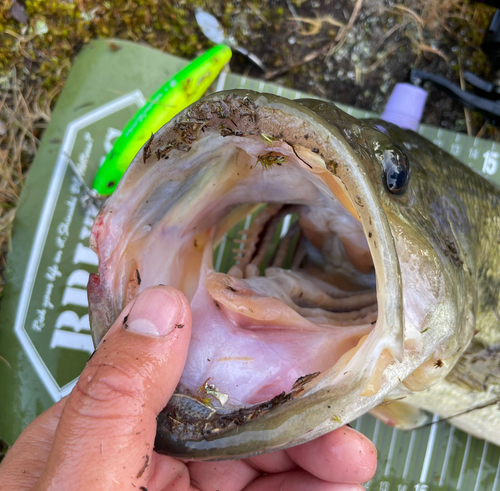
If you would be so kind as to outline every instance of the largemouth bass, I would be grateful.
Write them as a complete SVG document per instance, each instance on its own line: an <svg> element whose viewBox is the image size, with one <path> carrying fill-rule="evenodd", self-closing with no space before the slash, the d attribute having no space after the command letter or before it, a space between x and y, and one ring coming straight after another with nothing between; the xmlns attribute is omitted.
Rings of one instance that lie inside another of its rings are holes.
<svg viewBox="0 0 500 491"><path fill-rule="evenodd" d="M349 422L369 411L391 425L408 428L424 423L423 408L451 418L453 425L500 445L499 389L500 191L419 135L379 120L356 120L331 103L308 99L291 101L277 96L246 91L216 93L197 102L160 129L141 149L115 192L98 215L91 234L91 244L99 257L99 275L91 275L88 289L92 332L96 346L125 305L139 292L152 285L167 284L182 290L190 300L193 318L192 340L186 366L176 393L158 417L157 451L190 459L219 459L249 456L306 442ZM252 213L236 252L236 263L228 272L215 272L212 251L229 230ZM269 258L269 247L279 222L285 217L298 217ZM287 256L292 267L284 268Z"/></svg>

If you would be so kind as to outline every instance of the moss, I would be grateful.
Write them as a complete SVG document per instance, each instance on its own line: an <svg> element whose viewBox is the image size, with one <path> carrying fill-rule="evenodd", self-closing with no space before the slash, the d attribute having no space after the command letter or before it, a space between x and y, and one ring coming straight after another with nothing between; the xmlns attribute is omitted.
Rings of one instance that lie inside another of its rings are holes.
<svg viewBox="0 0 500 491"><path fill-rule="evenodd" d="M77 2L41 0L27 0L25 7L30 23L25 27L10 16L11 4L3 3L0 7L0 76L9 74L14 66L19 78L42 84L48 90L60 85L66 79L73 57L80 48L91 39L99 37L113 37L140 42L146 42L155 47L180 56L193 57L196 53L210 44L203 36L197 27L192 16L192 7L202 2L141 0L125 3L121 0L110 0L102 3L94 0Z"/></svg>

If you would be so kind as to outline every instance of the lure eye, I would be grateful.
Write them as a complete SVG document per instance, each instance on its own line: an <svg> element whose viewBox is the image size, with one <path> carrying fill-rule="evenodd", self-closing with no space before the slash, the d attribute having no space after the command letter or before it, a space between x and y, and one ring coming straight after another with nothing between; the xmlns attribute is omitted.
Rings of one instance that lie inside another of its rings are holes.
<svg viewBox="0 0 500 491"><path fill-rule="evenodd" d="M397 195L401 195L405 193L407 189L410 176L410 168L408 160L402 152L396 149L389 149L383 151L381 160L383 165L385 186L390 193Z"/></svg>

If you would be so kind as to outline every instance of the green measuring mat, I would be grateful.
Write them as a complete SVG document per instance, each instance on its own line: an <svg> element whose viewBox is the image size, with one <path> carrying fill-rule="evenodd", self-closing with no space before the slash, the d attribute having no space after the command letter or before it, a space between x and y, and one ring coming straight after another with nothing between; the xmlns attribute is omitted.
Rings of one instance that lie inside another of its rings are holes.
<svg viewBox="0 0 500 491"><path fill-rule="evenodd" d="M98 210L91 205L83 209L80 202L81 185L69 166L67 156L71 157L89 187L104 158L128 121L161 85L186 65L186 61L144 46L126 42L101 40L89 43L77 58L42 141L20 199L7 266L7 280L0 312L0 354L7 362L0 361L0 436L11 445L28 423L56 401L70 392L93 349L89 328L86 288L89 273L97 271L97 256L90 250L88 240L93 220ZM472 437L444 422L411 432L392 429L367 414L351 424L373 440L379 452L377 475L365 487L371 491L417 491L433 490L500 491L500 448ZM500 149L496 143L422 125L420 133L500 186ZM214 91L243 88L272 93L293 99L309 95L273 84L223 72L212 87ZM235 231L230 231L215 252L215 266L225 270L233 255ZM339 105L342 109L360 119L374 114ZM283 230L291 224L283 222Z"/></svg>

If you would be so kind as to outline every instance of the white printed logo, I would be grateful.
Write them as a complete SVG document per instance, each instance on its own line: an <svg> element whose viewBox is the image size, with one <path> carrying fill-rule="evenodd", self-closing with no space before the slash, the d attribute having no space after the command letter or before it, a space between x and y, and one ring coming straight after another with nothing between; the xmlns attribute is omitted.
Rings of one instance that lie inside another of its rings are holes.
<svg viewBox="0 0 500 491"><path fill-rule="evenodd" d="M37 228L24 280L16 315L14 330L23 348L49 394L56 401L68 394L77 380L60 387L31 340L26 330L26 319L36 278L39 273L40 261L46 245L47 237L68 165L66 157L72 153L79 131L100 120L131 105L143 106L146 102L141 91L136 90L101 106L68 124ZM88 315L80 317L70 309L69 305L86 306L87 302L85 285L88 279L88 273L81 269L77 269L67 278L62 305L69 307L57 319L50 347L67 347L89 352L93 350L90 334L79 332L89 330ZM37 318L29 327L35 331L40 331L44 326L46 309L54 308L51 299L54 280L61 275L59 266L68 228L76 203L76 199L66 201L67 214L58 228L59 245L56 240L57 250L52 263L46 271L44 277L47 282L42 305L37 311ZM97 265L97 259L94 252L79 242L74 254L73 264ZM89 215L80 234L80 241L89 233ZM92 140L90 134L85 134L84 139L89 145L86 151L90 151ZM109 143L118 134L116 130L109 134L107 139ZM88 152L83 152L81 165ZM70 328L70 331L62 328Z"/></svg>

